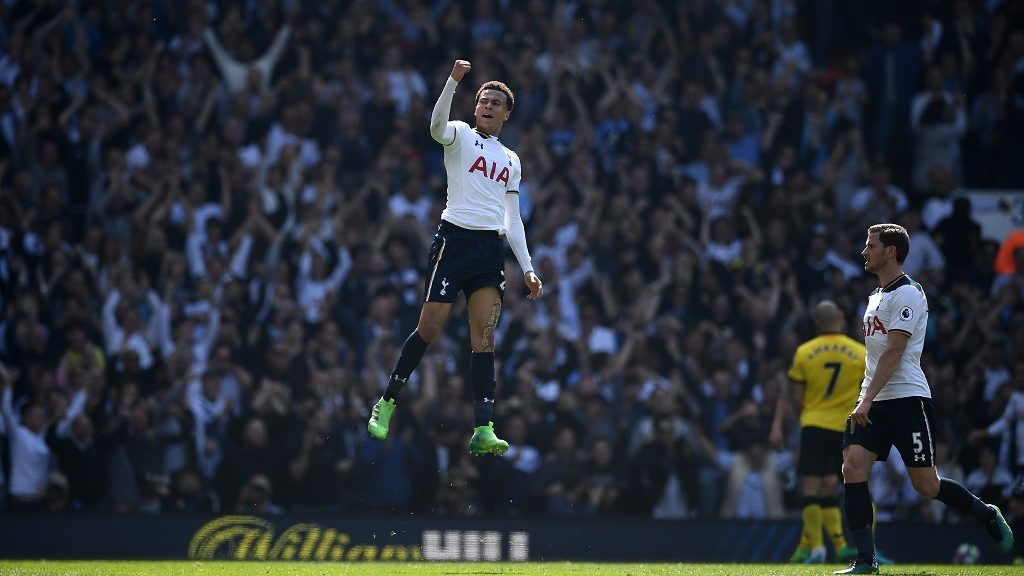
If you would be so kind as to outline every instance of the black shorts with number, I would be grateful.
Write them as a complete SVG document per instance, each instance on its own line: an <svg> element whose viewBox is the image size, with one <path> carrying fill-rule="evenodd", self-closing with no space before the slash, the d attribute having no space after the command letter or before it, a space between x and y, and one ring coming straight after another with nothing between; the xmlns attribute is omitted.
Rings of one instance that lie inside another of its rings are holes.
<svg viewBox="0 0 1024 576"><path fill-rule="evenodd" d="M801 428L800 449L800 454L797 473L801 476L825 476L841 474L843 438L842 432L811 426Z"/></svg>
<svg viewBox="0 0 1024 576"><path fill-rule="evenodd" d="M428 270L425 282L425 301L432 302L453 303L461 290L468 297L476 290L489 286L495 286L503 297L505 283L504 272L505 251L503 239L494 230L472 230L463 228L442 220L434 235L429 253Z"/></svg>
<svg viewBox="0 0 1024 576"><path fill-rule="evenodd" d="M843 445L859 445L876 454L879 461L885 461L892 446L896 447L907 467L929 467L934 465L934 448L932 435L933 423L932 399L922 397L907 397L873 402L868 417L872 424L865 426L858 426L851 433L851 422L848 418Z"/></svg>

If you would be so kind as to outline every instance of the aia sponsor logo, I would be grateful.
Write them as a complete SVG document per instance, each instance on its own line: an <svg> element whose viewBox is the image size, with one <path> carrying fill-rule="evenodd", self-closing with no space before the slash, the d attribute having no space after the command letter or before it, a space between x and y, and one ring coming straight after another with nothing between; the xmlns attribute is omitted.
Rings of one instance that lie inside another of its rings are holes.
<svg viewBox="0 0 1024 576"><path fill-rule="evenodd" d="M471 174L478 172L484 176L498 183L503 183L508 187L510 175L509 168L504 166L498 171L496 162L489 162L482 156L478 156L468 171Z"/></svg>
<svg viewBox="0 0 1024 576"><path fill-rule="evenodd" d="M869 315L865 317L863 324L864 334L865 337L869 337L878 334L887 335L888 331L887 329L878 317Z"/></svg>

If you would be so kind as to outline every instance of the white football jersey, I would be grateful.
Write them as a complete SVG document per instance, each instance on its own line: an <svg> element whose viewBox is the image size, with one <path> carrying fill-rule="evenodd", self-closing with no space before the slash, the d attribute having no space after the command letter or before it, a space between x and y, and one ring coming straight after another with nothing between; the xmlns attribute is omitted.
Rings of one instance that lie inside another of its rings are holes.
<svg viewBox="0 0 1024 576"><path fill-rule="evenodd" d="M466 229L504 231L505 214L505 194L510 191L518 191L521 177L521 166L519 157L496 138L478 132L463 121L452 121L448 124L454 126L456 133L454 141L444 147L444 159L448 185L446 206L441 215L444 220Z"/></svg>
<svg viewBox="0 0 1024 576"><path fill-rule="evenodd" d="M862 397L874 374L879 358L886 347L889 332L899 331L910 335L906 348L900 362L892 376L874 400L884 400L915 396L931 398L929 385L920 364L920 358L923 350L928 318L927 298L921 286L904 274L885 287L877 289L870 295L863 319L864 338L867 350L865 376L861 388Z"/></svg>

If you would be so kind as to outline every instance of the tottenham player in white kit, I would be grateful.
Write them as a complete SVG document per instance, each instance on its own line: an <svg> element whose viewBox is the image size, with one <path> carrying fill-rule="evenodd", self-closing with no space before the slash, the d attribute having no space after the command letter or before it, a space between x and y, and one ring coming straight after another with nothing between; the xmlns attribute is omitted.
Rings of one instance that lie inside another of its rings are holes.
<svg viewBox="0 0 1024 576"><path fill-rule="evenodd" d="M928 303L922 287L903 272L902 265L910 249L909 234L896 223L870 226L863 254L865 271L878 275L880 286L870 295L863 319L864 334L867 351L865 374L858 403L849 417L845 434L842 469L845 487L845 510L859 554L848 568L834 574L878 574L872 530L872 503L867 481L871 467L877 459L884 460L894 445L900 452L912 484L919 494L941 501L965 516L971 516L983 524L1004 553L1012 550L1013 534L998 508L982 501L955 481L939 477L934 462L933 418L930 389L920 364L928 318Z"/></svg>
<svg viewBox="0 0 1024 576"><path fill-rule="evenodd" d="M432 111L430 130L432 137L443 146L448 185L447 202L430 250L424 301L417 327L405 342L384 394L373 408L367 427L371 436L380 440L386 438L398 394L421 359L428 345L437 339L459 293L464 292L467 298L471 341L470 382L473 387L475 427L469 446L470 453L503 455L509 446L495 435L492 423L495 391L494 364L495 330L499 320L505 281L504 275L505 247L500 234L504 233L523 272L530 299L535 300L542 296L542 282L533 270L520 214L518 193L521 174L520 158L497 139L514 106L514 94L505 84L495 81L486 82L477 90L474 115L476 124L474 128L462 121L449 121L452 100L457 86L471 67L468 61L456 60L451 73Z"/></svg>

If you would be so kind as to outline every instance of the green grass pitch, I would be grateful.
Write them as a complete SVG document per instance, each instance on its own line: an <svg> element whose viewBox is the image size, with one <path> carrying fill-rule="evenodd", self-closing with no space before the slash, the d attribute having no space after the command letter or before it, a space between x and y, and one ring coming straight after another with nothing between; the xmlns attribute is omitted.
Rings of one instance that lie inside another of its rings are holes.
<svg viewBox="0 0 1024 576"><path fill-rule="evenodd" d="M678 576L683 575L706 576L819 576L830 575L839 565L798 566L763 564L631 564L560 562L494 563L362 563L246 562L169 561L161 562L98 561L0 561L0 576L155 576L174 575L207 576L476 576L484 575L535 576L582 576L586 575L645 576ZM895 565L882 567L882 574L890 576L988 576L1024 574L1023 568L1011 566Z"/></svg>

